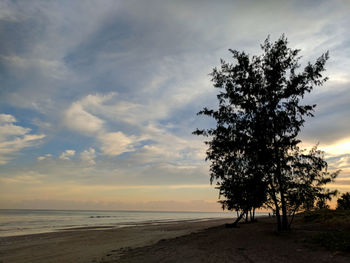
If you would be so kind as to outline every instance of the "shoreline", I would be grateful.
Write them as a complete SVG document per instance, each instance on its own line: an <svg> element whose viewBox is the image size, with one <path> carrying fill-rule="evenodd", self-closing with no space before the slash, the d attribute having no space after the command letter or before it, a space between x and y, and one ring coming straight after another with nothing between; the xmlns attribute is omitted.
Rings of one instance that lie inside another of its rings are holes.
<svg viewBox="0 0 350 263"><path fill-rule="evenodd" d="M232 213L210 212L166 212L160 211L156 212L140 211L78 211L64 210L60 211L52 210L20 210L16 209L8 210L0 210L0 237L16 236L34 234L64 231L71 229L86 228L116 228L141 225L169 223L177 221L194 220L224 218L233 218Z"/></svg>
<svg viewBox="0 0 350 263"><path fill-rule="evenodd" d="M180 221L168 222L160 224L151 224L136 226L129 226L120 228L104 229L89 229L67 230L55 232L33 234L17 236L0 237L0 262L3 263L35 262L39 263L44 262L51 262L55 263L62 262L101 262L102 258L112 251L118 251L122 249L132 249L152 245L164 239L170 239L200 231L212 227L232 222L233 218L201 220L193 222L185 221Z"/></svg>
<svg viewBox="0 0 350 263"><path fill-rule="evenodd" d="M51 228L45 229L41 231L33 232L36 230L30 231L27 233L14 233L7 235L0 236L0 240L4 238L17 237L45 234L51 233L55 233L72 231L95 230L107 230L124 228L129 227L139 227L153 225L173 224L184 223L207 221L216 220L226 219L231 220L235 219L235 217L214 217L210 218L187 219L175 220L148 220L136 222L122 222L114 224L100 225L74 226L70 226L59 228Z"/></svg>

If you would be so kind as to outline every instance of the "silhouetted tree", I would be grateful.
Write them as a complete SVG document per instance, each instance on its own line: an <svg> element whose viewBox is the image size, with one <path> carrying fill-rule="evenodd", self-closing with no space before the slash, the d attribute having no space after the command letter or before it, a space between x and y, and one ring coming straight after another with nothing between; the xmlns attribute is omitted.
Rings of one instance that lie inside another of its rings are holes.
<svg viewBox="0 0 350 263"><path fill-rule="evenodd" d="M291 169L286 169L285 181L287 186L286 191L287 209L292 218L289 225L292 223L295 213L299 211L311 210L315 208L321 209L328 208L327 201L329 201L337 194L337 190L330 190L324 187L328 183L333 182L340 172L338 171L330 173L327 169L328 165L324 158L324 153L317 149L317 145L305 153L305 150L301 151L297 146L292 153L287 157L290 160L287 163Z"/></svg>
<svg viewBox="0 0 350 263"><path fill-rule="evenodd" d="M347 193L342 194L340 198L338 198L337 203L337 209L350 210L350 192L345 192Z"/></svg>
<svg viewBox="0 0 350 263"><path fill-rule="evenodd" d="M222 203L242 209L249 198L236 200L234 191L243 192L238 185L248 185L252 181L264 187L263 192L267 194L260 199L259 194L255 189L249 189L250 194L266 204L273 206L277 220L278 230L285 230L289 228L288 219L288 198L294 195L288 190L292 186L301 186L294 181L293 167L296 163L292 155L297 148L300 141L297 136L307 116L311 116L315 105L303 105L301 101L305 94L310 92L316 86L320 86L328 79L322 77L321 73L325 70L324 66L328 57L328 52L317 59L315 64L309 63L302 71L298 73L299 50L294 50L287 47L287 40L284 35L272 44L267 37L262 47L263 55L251 57L244 52L230 50L236 63L228 63L222 60L220 69L214 68L211 74L214 87L219 89L218 99L219 103L217 110L205 108L197 114L211 116L217 123L216 128L201 130L197 129L194 134L203 135L211 139L205 142L208 146L207 158L211 163L210 169L211 181L216 180L221 194L227 199ZM311 178L308 183L314 182Z"/></svg>
<svg viewBox="0 0 350 263"><path fill-rule="evenodd" d="M219 183L217 183L217 188L221 197L224 197L224 200L219 201L222 205L223 209L232 210L236 210L238 215L236 220L233 225L235 226L245 214L246 222L248 222L248 213L250 216L250 220L254 221L255 214L255 210L263 205L266 200L266 186L261 178L257 178L255 174L251 174L246 177L240 176L228 177L224 179Z"/></svg>

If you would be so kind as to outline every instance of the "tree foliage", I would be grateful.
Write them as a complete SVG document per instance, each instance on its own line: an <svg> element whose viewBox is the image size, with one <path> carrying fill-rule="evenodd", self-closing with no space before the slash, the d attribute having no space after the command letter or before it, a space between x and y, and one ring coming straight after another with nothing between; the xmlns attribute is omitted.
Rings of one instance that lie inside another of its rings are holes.
<svg viewBox="0 0 350 263"><path fill-rule="evenodd" d="M220 69L214 68L211 74L214 87L218 89L218 109L205 108L197 114L212 117L217 123L215 128L203 130L197 129L193 134L202 135L208 137L207 159L211 162L210 168L211 182L216 181L221 196L225 198L221 202L225 208L244 211L250 210L260 207L264 204L273 208L276 215L279 230L286 230L289 226L287 217L288 212L306 207L322 199L326 199L334 193L323 189L324 184L335 179L336 175L327 173L327 164L316 147L307 154L302 153L298 146L300 141L297 137L307 117L313 116L313 111L316 105L302 104L302 98L316 86L321 86L327 79L322 76L328 56L328 52L319 57L314 64L308 63L304 70L299 70L300 50L288 48L286 39L284 35L272 44L268 37L261 46L264 54L251 57L244 52L230 50L235 63L229 63L222 60Z"/></svg>
<svg viewBox="0 0 350 263"><path fill-rule="evenodd" d="M350 210L350 192L347 192L343 194L339 197L341 198L338 198L337 203L337 209Z"/></svg>

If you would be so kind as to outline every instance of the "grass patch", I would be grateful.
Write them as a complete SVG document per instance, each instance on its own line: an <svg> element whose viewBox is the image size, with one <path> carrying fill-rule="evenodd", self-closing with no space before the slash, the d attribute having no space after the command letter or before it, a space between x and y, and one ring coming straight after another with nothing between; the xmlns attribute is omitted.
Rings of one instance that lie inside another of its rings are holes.
<svg viewBox="0 0 350 263"><path fill-rule="evenodd" d="M309 242L324 247L332 251L350 252L350 210L334 210L324 209L322 210L308 211L298 214L297 216L301 225L307 225L310 230L310 225L313 226L312 230L315 231L313 235L306 240Z"/></svg>
<svg viewBox="0 0 350 263"><path fill-rule="evenodd" d="M299 217L302 217L304 222L307 223L318 223L322 225L328 229L341 230L346 230L350 231L350 210L333 210L325 209L323 210L308 211L300 214Z"/></svg>
<svg viewBox="0 0 350 263"><path fill-rule="evenodd" d="M333 251L337 251L350 252L350 232L330 231L326 231L328 232L322 232L315 235L311 238L311 242L315 244L317 244L327 248L328 249Z"/></svg>

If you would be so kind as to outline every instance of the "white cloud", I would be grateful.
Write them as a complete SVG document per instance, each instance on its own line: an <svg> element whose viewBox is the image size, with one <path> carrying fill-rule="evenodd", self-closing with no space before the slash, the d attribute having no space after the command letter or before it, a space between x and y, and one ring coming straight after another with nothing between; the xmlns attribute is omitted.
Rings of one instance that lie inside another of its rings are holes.
<svg viewBox="0 0 350 263"><path fill-rule="evenodd" d="M96 164L94 159L96 158L96 154L95 149L90 147L89 149L83 151L80 155L80 157L81 161L90 165L94 165Z"/></svg>
<svg viewBox="0 0 350 263"><path fill-rule="evenodd" d="M39 161L41 161L46 160L52 157L52 155L50 154L45 154L47 155L40 156L36 159Z"/></svg>
<svg viewBox="0 0 350 263"><path fill-rule="evenodd" d="M338 169L342 169L342 173L347 171L350 170L350 154L346 154L344 155L337 156L331 161L329 161L329 163L332 167L333 168Z"/></svg>
<svg viewBox="0 0 350 263"><path fill-rule="evenodd" d="M59 159L64 160L70 160L70 157L73 157L75 154L75 150L67 150L63 152L62 152L60 156L59 155Z"/></svg>
<svg viewBox="0 0 350 263"><path fill-rule="evenodd" d="M105 126L105 121L101 117L97 117L95 114L103 115L105 111L104 106L104 102L107 102L116 95L113 92L106 95L95 94L95 95L90 94L79 100L74 102L64 114L64 119L63 121L66 126L72 130L76 131L85 135L94 137L101 145L101 149L103 154L111 156L116 156L128 151L132 151L133 149L132 144L136 142L137 138L134 136L126 136L122 131L112 132L108 132Z"/></svg>
<svg viewBox="0 0 350 263"><path fill-rule="evenodd" d="M86 96L79 100L74 102L64 114L64 122L66 126L73 130L88 136L94 137L99 144L102 154L110 156L117 156L125 152L129 152L136 151L135 145L141 141L148 140L152 141L151 145L146 145L138 150L137 157L146 162L152 162L159 161L166 162L183 160L194 161L204 160L204 145L200 139L195 139L190 135L184 138L175 135L168 131L166 126L159 125L159 120L165 117L169 114L166 107L167 103L175 107L180 107L184 101L176 103L180 98L174 95L173 102L165 99L155 103L155 105L141 105L125 101L120 101L116 93L109 93L105 95L99 94L91 94ZM128 135L121 131L112 132L107 129L106 124L112 125L118 123L127 124L134 128L138 135ZM187 99L192 96L195 92L191 95L188 94Z"/></svg>
<svg viewBox="0 0 350 263"><path fill-rule="evenodd" d="M0 123L9 123L16 122L16 121L15 117L9 114L0 114Z"/></svg>
<svg viewBox="0 0 350 263"><path fill-rule="evenodd" d="M101 149L105 155L114 156L120 155L121 154L125 152L132 151L133 149L132 145L134 141L132 137L127 136L121 132L115 132L111 133L106 133L99 136L99 139L102 144Z"/></svg>
<svg viewBox="0 0 350 263"><path fill-rule="evenodd" d="M334 157L342 155L350 154L350 139L349 137L347 138L343 138L334 142L326 144L324 143L320 143L318 147L320 150L324 151L327 157ZM303 148L309 149L311 148L316 144L309 141L305 141L301 143L301 144Z"/></svg>
<svg viewBox="0 0 350 263"><path fill-rule="evenodd" d="M341 140L329 145L322 146L321 144L320 149L324 151L325 151L327 155L334 156L348 154L350 154L350 138L346 138L346 139Z"/></svg>
<svg viewBox="0 0 350 263"><path fill-rule="evenodd" d="M16 154L17 154L24 148L35 146L39 144L41 140L46 136L42 134L29 134L31 129L20 126L13 124L17 121L14 116L7 114L0 114L0 165L5 164L14 158Z"/></svg>
<svg viewBox="0 0 350 263"><path fill-rule="evenodd" d="M195 165L198 165L198 161L203 166L203 161L205 157L205 145L200 137L195 138L190 135L181 137L174 134L168 131L162 126L154 123L151 123L142 130L144 137L151 140L156 143L150 145L146 145L142 148L145 150L142 154L144 158L149 159L148 161L156 161L156 160L164 162L174 162L180 165L181 164L188 162Z"/></svg>
<svg viewBox="0 0 350 263"><path fill-rule="evenodd" d="M2 123L0 133L0 140L4 140L7 138L15 136L23 136L29 132L30 132L30 130L29 128L25 128L11 123Z"/></svg>
<svg viewBox="0 0 350 263"><path fill-rule="evenodd" d="M84 106L81 102L77 101L79 102L74 102L71 106L65 113L64 120L64 124L69 128L87 135L92 135L102 131L103 127L104 121L90 113L86 110L85 111Z"/></svg>

